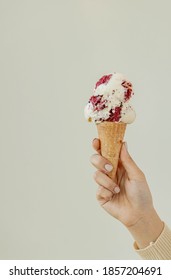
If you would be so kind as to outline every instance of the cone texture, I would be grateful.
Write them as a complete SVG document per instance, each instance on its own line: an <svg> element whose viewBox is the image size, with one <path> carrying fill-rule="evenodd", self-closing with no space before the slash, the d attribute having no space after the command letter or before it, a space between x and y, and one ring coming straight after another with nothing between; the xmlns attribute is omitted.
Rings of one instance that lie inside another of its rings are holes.
<svg viewBox="0 0 171 280"><path fill-rule="evenodd" d="M119 156L124 136L126 127L126 123L121 123L109 122L105 121L98 124L97 123L97 128L99 137L101 144L101 152L102 156L109 160L112 163L113 169L109 174L109 178L110 176L114 181L115 179L118 164Z"/></svg>

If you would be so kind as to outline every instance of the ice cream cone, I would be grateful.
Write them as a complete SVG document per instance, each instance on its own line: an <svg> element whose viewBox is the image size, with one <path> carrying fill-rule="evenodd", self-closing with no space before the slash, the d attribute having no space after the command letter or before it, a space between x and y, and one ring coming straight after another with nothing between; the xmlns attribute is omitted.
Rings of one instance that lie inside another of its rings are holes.
<svg viewBox="0 0 171 280"><path fill-rule="evenodd" d="M102 156L109 160L113 166L113 170L109 173L109 177L116 181L116 173L118 165L119 156L124 136L126 127L126 123L118 122L119 123L115 122L104 121L98 124L97 123L97 128L100 141L101 145L101 152Z"/></svg>

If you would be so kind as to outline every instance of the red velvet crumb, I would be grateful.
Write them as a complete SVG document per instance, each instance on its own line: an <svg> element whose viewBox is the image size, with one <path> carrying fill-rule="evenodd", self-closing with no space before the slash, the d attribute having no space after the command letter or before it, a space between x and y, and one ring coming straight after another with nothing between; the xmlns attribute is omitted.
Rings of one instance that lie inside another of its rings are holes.
<svg viewBox="0 0 171 280"><path fill-rule="evenodd" d="M124 81L123 80L122 86L126 89L124 95L124 96L125 101L128 101L131 97L133 94L132 88L132 84L130 82Z"/></svg>
<svg viewBox="0 0 171 280"><path fill-rule="evenodd" d="M91 96L89 101L91 102L93 106L95 106L99 103L101 102L102 95L101 97L100 95L94 96L95 95Z"/></svg>
<svg viewBox="0 0 171 280"><path fill-rule="evenodd" d="M132 95L133 93L132 94L132 89L130 88L128 88L125 93L124 95L125 99L124 97L125 101L128 101Z"/></svg>
<svg viewBox="0 0 171 280"><path fill-rule="evenodd" d="M115 107L114 113L112 109L110 112L110 116L111 115L107 120L107 121L118 122L120 120L121 116L121 109L123 108L119 107Z"/></svg>
<svg viewBox="0 0 171 280"><path fill-rule="evenodd" d="M105 75L99 79L100 80L96 83L95 88L96 89L99 85L103 84L107 84L112 76L112 74L108 74L110 75Z"/></svg>
<svg viewBox="0 0 171 280"><path fill-rule="evenodd" d="M99 96L91 96L90 100L89 100L93 106L95 108L93 109L99 111L104 109L106 107L105 105L106 101L105 100L101 101L102 97L103 96L97 95Z"/></svg>

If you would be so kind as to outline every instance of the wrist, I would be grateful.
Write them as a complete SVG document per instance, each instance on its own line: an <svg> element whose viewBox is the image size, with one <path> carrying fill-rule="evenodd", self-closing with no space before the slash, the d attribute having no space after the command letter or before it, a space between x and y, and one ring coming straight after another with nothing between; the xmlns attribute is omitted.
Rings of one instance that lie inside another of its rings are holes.
<svg viewBox="0 0 171 280"><path fill-rule="evenodd" d="M151 208L149 211L144 214L143 215L134 225L127 227L127 228L135 240L139 249L141 249L147 247L151 242L155 242L161 233L163 229L164 225L154 208Z"/></svg>

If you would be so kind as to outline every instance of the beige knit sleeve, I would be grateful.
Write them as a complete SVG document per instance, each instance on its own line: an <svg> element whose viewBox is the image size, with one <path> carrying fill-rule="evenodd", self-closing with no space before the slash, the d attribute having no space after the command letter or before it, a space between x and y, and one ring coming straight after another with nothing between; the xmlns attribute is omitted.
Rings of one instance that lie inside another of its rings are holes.
<svg viewBox="0 0 171 280"><path fill-rule="evenodd" d="M171 230L167 227L169 226L165 225L163 230L158 238L155 242L151 242L150 245L143 249L139 249L136 243L137 242L134 242L134 246L135 250L139 255L142 259L153 260L171 260Z"/></svg>

